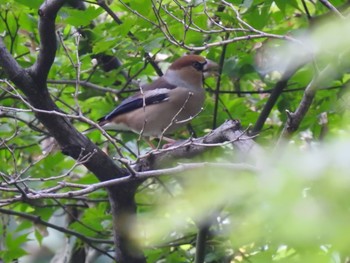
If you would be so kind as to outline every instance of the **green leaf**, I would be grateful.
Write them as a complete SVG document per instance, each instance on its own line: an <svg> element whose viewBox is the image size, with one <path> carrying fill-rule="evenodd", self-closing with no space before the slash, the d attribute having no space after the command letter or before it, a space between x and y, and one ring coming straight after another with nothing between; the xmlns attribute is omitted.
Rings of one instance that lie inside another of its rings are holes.
<svg viewBox="0 0 350 263"><path fill-rule="evenodd" d="M146 43L143 46L145 52L151 52L156 49L158 49L162 47L162 44L164 40L164 37L155 37L157 38L149 39L148 39Z"/></svg>
<svg viewBox="0 0 350 263"><path fill-rule="evenodd" d="M252 0L244 0L241 6L248 9L249 8L251 7L254 1Z"/></svg>
<svg viewBox="0 0 350 263"><path fill-rule="evenodd" d="M2 258L3 258L5 262L11 262L16 259L18 259L23 256L28 254L25 250L20 247L24 244L24 243L28 241L28 237L27 239L28 234L24 234L16 236L15 235L11 233L7 233L5 239L5 244L6 250L2 251L0 251L0 256L2 253Z"/></svg>
<svg viewBox="0 0 350 263"><path fill-rule="evenodd" d="M67 17L65 20L68 24L75 26L86 26L90 24L93 19L97 18L97 16L101 14L103 10L99 8L94 8L93 6L89 6L86 10L68 9L66 9Z"/></svg>
<svg viewBox="0 0 350 263"><path fill-rule="evenodd" d="M285 13L286 5L288 4L287 1L281 0L276 0L274 1L278 8L284 13Z"/></svg>
<svg viewBox="0 0 350 263"><path fill-rule="evenodd" d="M43 2L40 0L29 0L31 1L25 0L14 0L14 1L31 8L36 10L39 9L39 8Z"/></svg>
<svg viewBox="0 0 350 263"><path fill-rule="evenodd" d="M35 229L34 234L36 239L41 247L42 244L42 241L44 237L41 232L41 231L36 228Z"/></svg>

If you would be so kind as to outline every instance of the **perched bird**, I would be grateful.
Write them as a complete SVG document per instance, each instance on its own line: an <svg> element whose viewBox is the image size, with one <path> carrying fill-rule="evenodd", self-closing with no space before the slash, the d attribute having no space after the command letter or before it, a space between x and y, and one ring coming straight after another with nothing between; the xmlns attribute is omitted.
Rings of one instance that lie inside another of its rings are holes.
<svg viewBox="0 0 350 263"><path fill-rule="evenodd" d="M158 137L171 133L188 122L200 112L203 106L205 98L205 92L203 86L203 80L210 72L217 69L217 64L199 55L188 55L180 58L173 62L164 75L160 77L151 83L140 87L140 91L125 100L111 112L98 120L100 126L107 130L133 131L143 136Z"/></svg>

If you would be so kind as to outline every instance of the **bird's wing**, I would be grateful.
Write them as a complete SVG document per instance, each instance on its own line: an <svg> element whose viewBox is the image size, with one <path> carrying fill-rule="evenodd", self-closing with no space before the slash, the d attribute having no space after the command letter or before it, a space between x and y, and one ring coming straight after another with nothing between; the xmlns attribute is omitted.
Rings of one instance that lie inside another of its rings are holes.
<svg viewBox="0 0 350 263"><path fill-rule="evenodd" d="M139 92L132 96L126 99L111 112L98 120L99 122L111 120L117 116L126 113L130 112L139 108L145 107L148 105L162 103L168 100L169 91L177 87L170 84L161 78L148 85L142 86L142 92Z"/></svg>

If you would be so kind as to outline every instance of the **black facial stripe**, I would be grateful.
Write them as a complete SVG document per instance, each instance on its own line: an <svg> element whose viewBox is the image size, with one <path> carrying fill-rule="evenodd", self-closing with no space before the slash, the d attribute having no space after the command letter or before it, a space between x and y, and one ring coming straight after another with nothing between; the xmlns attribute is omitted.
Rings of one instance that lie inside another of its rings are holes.
<svg viewBox="0 0 350 263"><path fill-rule="evenodd" d="M193 66L196 70L201 71L203 71L205 63L206 65L207 63L207 61L205 61L201 63L202 62L195 61L193 64Z"/></svg>

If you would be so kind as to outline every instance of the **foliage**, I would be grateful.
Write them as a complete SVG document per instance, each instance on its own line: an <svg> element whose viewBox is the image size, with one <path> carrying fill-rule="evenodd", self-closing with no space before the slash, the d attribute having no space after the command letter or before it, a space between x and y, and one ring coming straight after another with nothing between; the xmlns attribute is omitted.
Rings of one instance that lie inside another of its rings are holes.
<svg viewBox="0 0 350 263"><path fill-rule="evenodd" d="M91 126L81 116L93 121L111 111L118 102L138 89L139 84L147 83L157 77L157 69L164 71L173 60L189 52L195 52L221 63L221 75L206 79L207 98L205 108L191 123L197 137L202 136L228 119L239 119L244 127L252 126L259 135L255 140L265 148L244 159L229 145L223 145L191 160L181 160L176 163L200 163L203 167L176 174L149 178L139 187L136 195L138 222L131 226L133 238L142 245L148 262L194 262L196 255L196 236L198 229L208 227L205 262L345 262L349 254L348 218L349 164L347 159L350 140L348 103L349 99L348 19L338 21L338 16L347 14L348 0L334 0L329 7L322 1L285 0L253 1L135 1L112 1L108 7L119 19L112 18L100 1L86 3L85 9L72 8L74 1L60 10L56 20L59 47L48 77L48 90L61 112L67 115L78 130L83 131ZM99 248L99 262L112 261L107 252L112 248L113 225L108 196L103 187L79 196L49 196L51 192L64 194L98 183L98 179L84 167L84 159L74 160L61 152L28 104L25 97L6 77L4 70L0 68L0 197L1 220L0 257L5 263L26 258L32 262L49 262L54 254L59 255L69 241L73 243L72 254L86 247ZM0 32L5 45L21 66L29 67L36 61L40 42L38 28L38 9L43 1L4 0L0 5ZM135 134L111 132L124 158L132 164L143 154L149 151L148 145ZM317 93L295 133L284 131L290 117L285 110L295 112L301 104L306 87L315 81ZM97 130L86 135L117 162L121 155L107 137ZM289 80L263 123L263 129L255 127L276 87L284 78ZM185 128L177 133L173 138L184 139L190 136ZM248 169L238 169L234 164L246 161ZM26 194L38 195L36 199L25 199ZM288 146L276 142L286 137ZM212 163L233 165L216 166Z"/></svg>

